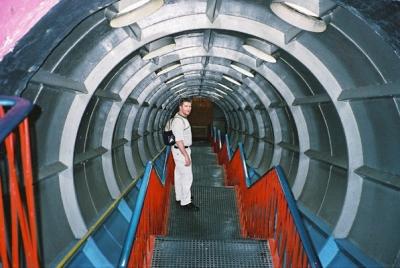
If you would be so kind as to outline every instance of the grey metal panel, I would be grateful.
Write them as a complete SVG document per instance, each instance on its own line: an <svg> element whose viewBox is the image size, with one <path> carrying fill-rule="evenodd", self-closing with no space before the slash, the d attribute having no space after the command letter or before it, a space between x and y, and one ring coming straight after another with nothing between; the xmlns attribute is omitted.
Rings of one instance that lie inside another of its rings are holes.
<svg viewBox="0 0 400 268"><path fill-rule="evenodd" d="M329 60L329 67L340 79L341 86L345 90L350 88L368 85L377 81L383 82L381 77L376 71L374 67L365 56L350 40L338 33L336 28L332 27L328 27L324 33L319 34L318 40L321 44L322 51L317 51L320 53L324 53L324 58ZM358 68L353 68L353 66L363 66L362 70ZM306 39L308 36L304 34L303 38ZM340 46L336 46L337 43L340 43ZM332 40L335 40L333 44Z"/></svg>
<svg viewBox="0 0 400 268"><path fill-rule="evenodd" d="M368 130L380 127L389 128L396 124L398 115L392 103L382 102L383 107L389 107L387 112L383 112L387 117L374 116L369 118L370 112L379 113L377 104L362 103L360 108L348 103L336 103L337 97L345 90L383 83L397 76L398 61L389 48L380 41L369 28L358 26L361 21L357 16L347 16L339 7L331 17L331 25L326 33L316 35L303 32L290 42L292 27L283 22L272 14L264 2L224 1L212 23L206 13L206 1L174 1L165 5L158 15L142 20L137 26L142 32L142 41L130 39L122 41L128 35L123 29L113 30L103 21L103 12L99 12L74 29L69 37L56 49L42 70L52 75L65 77L69 81L75 81L88 87L88 93L92 94L102 80L117 69L123 58L132 56L132 52L144 44L166 35L192 29L218 28L239 31L260 37L277 45L296 57L320 82L334 104L328 108L322 108L329 129L334 157L343 158L348 150L348 162L344 165L349 167L346 199L334 235L338 237L345 237L353 224L359 204L363 205L359 198L362 192L362 178L353 172L357 168L373 164L376 169L381 168L379 164L387 159L381 153L371 156L374 152L370 150L368 141L374 142L381 130L368 135ZM64 206L71 206L66 212L75 234L85 229L84 224L79 224L79 211L70 199L75 189L71 189L73 154L68 148L75 140L77 130L72 124L79 122L87 104L90 98L78 95L73 102L63 96L56 100L62 106L59 111L71 104L71 112L65 121L66 113L56 113L55 118L62 120L59 126L55 121L51 126L54 132L50 133L44 130L44 134L57 141L60 136L62 145L51 147L37 147L46 149L42 157L52 154L49 148L62 151L61 156L51 157L49 162L40 166L47 167L57 164L66 168L61 171L60 182L63 192ZM213 36L219 39L216 44L223 44L222 39L228 37L227 47L233 51L242 51L235 35L231 41L229 34ZM268 109L274 129L274 136L277 142L286 141L275 127L285 123L274 118L275 109ZM298 128L302 123L302 108L289 108L288 114L292 113ZM286 91L293 95L283 99L290 105L293 98L302 97L292 93L304 93L301 87L293 88L287 87ZM302 138L309 138L307 131L298 130L299 144L302 152L309 149ZM134 78L140 81L149 77L150 67L147 72ZM355 221L359 228L367 228L368 221ZM127 136L131 137L133 123L126 126ZM385 249L379 249L370 253L378 258ZM371 145L374 149L388 146L381 140L378 145ZM212 39L207 45L214 54ZM292 158L292 154L285 153L285 161ZM305 157L302 153L297 161L301 164ZM54 72L53 66L57 65L59 60L61 67ZM342 124L344 135L336 131ZM274 154L274 159L281 148L277 145ZM347 146L337 150L335 149L345 142ZM44 100L42 107L52 106ZM394 126L394 131L389 133L396 135L398 128ZM296 65L295 69L304 74L303 70ZM391 158L399 158L390 151ZM389 199L383 199L376 202L384 203ZM393 163L388 163L391 173ZM303 74L309 83L311 78ZM50 113L56 109L43 110ZM137 90L141 91L143 86L139 85ZM242 56L235 55L235 61ZM132 150L129 146L128 152L132 155ZM323 156L325 152L315 152ZM244 62L251 63L247 57ZM91 78L85 78L91 72ZM188 40L181 39L182 44ZM278 91L283 88L275 86ZM126 158L127 163L133 162ZM368 160L363 160L367 154ZM358 240L365 244L369 242ZM335 108L339 117L336 117ZM394 120L392 125L389 120ZM257 23L252 22L253 18Z"/></svg>
<svg viewBox="0 0 400 268"><path fill-rule="evenodd" d="M137 143L138 149L137 153L139 154L139 158L142 165L145 166L148 160L150 160L150 155L147 148L147 144L145 144L144 136L148 135L148 133L145 128L145 122L144 124L145 118L146 118L150 108L148 107L142 107L144 106L140 107L136 115L135 120L133 125L133 129L136 131L139 136L139 140L138 138L136 142Z"/></svg>
<svg viewBox="0 0 400 268"><path fill-rule="evenodd" d="M288 143L296 145L298 144L296 133L293 131L296 131L293 125L293 122L290 117L287 116L290 115L286 112L287 110L283 108L276 109L277 111L277 115L279 119L280 123L282 130L281 128L282 141Z"/></svg>
<svg viewBox="0 0 400 268"><path fill-rule="evenodd" d="M246 134L249 135L254 135L255 129L253 118L254 118L253 115L254 111L250 110L246 110L244 114L247 122L248 124L246 130Z"/></svg>
<svg viewBox="0 0 400 268"><path fill-rule="evenodd" d="M321 204L318 212L318 216L319 216L332 227L335 226L340 215L344 201L347 188L347 170L335 167L331 167L330 173L329 175L327 189L326 187L324 198Z"/></svg>
<svg viewBox="0 0 400 268"><path fill-rule="evenodd" d="M255 162L254 164L254 159L256 155L257 149L257 140L254 136L250 136L249 139L248 144L247 155L249 162L250 163L252 167L256 167Z"/></svg>
<svg viewBox="0 0 400 268"><path fill-rule="evenodd" d="M286 149L282 149L282 158L280 163L285 172L289 185L293 186L297 172L298 167L299 163L299 153L291 150Z"/></svg>
<svg viewBox="0 0 400 268"><path fill-rule="evenodd" d="M74 81L83 81L90 73L97 63L97 62L92 59L101 59L113 49L119 45L122 40L126 39L127 34L122 31L110 31L109 26L107 21L101 13L98 13L90 18L90 20L95 19L99 21L93 21L84 22L81 28L90 27L92 28L88 29L83 30L89 30L79 37L80 42L75 42L72 46L67 48L68 54L64 55L63 61L58 63L56 68L53 71L63 76L71 77ZM99 41L106 43L108 46L99 46ZM93 25L83 26L87 23L96 23Z"/></svg>
<svg viewBox="0 0 400 268"><path fill-rule="evenodd" d="M392 189L365 179L363 185L363 190L360 204L356 219L352 228L349 234L349 238L357 243L362 250L369 256L377 256L379 253L379 260L386 264L391 265L395 263L398 256L398 250L400 247L400 236L394 231L398 229L400 218L399 210L400 200L399 190ZM375 239L382 243L371 243Z"/></svg>
<svg viewBox="0 0 400 268"><path fill-rule="evenodd" d="M112 199L111 198L104 180L104 176L102 173L102 166L100 158L94 158L83 164L76 164L74 167L74 178L77 197L83 218L88 225L92 225L111 203Z"/></svg>
<svg viewBox="0 0 400 268"><path fill-rule="evenodd" d="M160 142L160 133L158 132L152 132L148 134L147 140L149 149L151 157L152 160L160 151L160 149L162 149L163 148L159 146L159 148L157 147L158 145L156 144Z"/></svg>
<svg viewBox="0 0 400 268"><path fill-rule="evenodd" d="M49 263L58 257L60 257L60 253L64 251L71 243L76 241L74 235L71 230L63 208L63 203L61 199L58 180L58 176L51 176L37 183L34 191L41 194L36 199L38 230L38 238L41 242L40 245L41 259L43 263Z"/></svg>
<svg viewBox="0 0 400 268"><path fill-rule="evenodd" d="M128 110L129 112L128 116L126 117L126 121L124 129L124 138L130 142L129 146L124 146L125 157L128 167L130 174L134 178L138 177L143 169L142 164L136 165L139 163L135 160L138 156L138 151L136 147L137 139L138 139L137 134L137 129L134 129L133 124L139 109L139 105L134 105Z"/></svg>
<svg viewBox="0 0 400 268"><path fill-rule="evenodd" d="M282 98L281 102L290 104L294 101L295 97L292 91L302 85L304 85L304 81L300 81L299 77L296 77L296 73L286 65L282 61L278 60L277 64L271 65L261 65L258 69L259 73L269 81ZM301 108L293 106L289 106L285 110L289 117L290 121L289 127L293 130L282 134L282 137L286 136L290 140L289 143L297 145L298 143L301 152L304 152L310 145L309 135L305 118ZM300 156L299 166L295 181L292 188L295 198L297 198L301 192L305 181L309 166L308 159ZM274 163L280 155L280 151L276 151ZM294 135L288 136L289 133L294 133ZM286 138L281 138L284 143ZM276 138L281 136L275 135Z"/></svg>
<svg viewBox="0 0 400 268"><path fill-rule="evenodd" d="M35 117L32 134L32 138L35 144L32 148L32 152L35 157L36 164L38 169L52 164L57 161L59 152L60 137L61 135L63 123L64 122L71 103L75 95L71 92L66 92L54 91L47 87L40 88L39 86L33 85L28 85L28 89L24 91L23 97L32 100L36 106L32 113ZM51 126L51 130L50 132L49 126Z"/></svg>
<svg viewBox="0 0 400 268"><path fill-rule="evenodd" d="M331 54L331 51L320 47L326 45L321 43L319 38L315 39L315 36L307 35L301 35L293 43L301 47L302 53L289 46L288 51L306 65L326 90L330 97L334 102L335 107L337 110L345 132L347 150L352 157L349 157L349 169L353 170L355 166L359 166L362 161L362 147L360 141L359 131L354 117L348 104L335 103L335 101L342 90L341 85L343 78L343 84L349 84L350 80L344 75L342 78L342 68L335 63L334 55ZM334 231L335 236L340 237L345 237L349 230L354 219L361 193L362 181L360 177L351 172L348 175L348 183L345 201L343 207L340 217ZM332 72L328 75L325 74L328 70Z"/></svg>
<svg viewBox="0 0 400 268"><path fill-rule="evenodd" d="M158 151L156 151L154 139L154 136L155 132L149 132L149 134L144 137L144 139L149 156L150 156L148 160L154 159L152 158L157 155Z"/></svg>
<svg viewBox="0 0 400 268"><path fill-rule="evenodd" d="M371 100L360 101L351 103L356 117L361 119L358 122L364 150L364 163L368 166L394 174L400 174L400 167L398 163L400 148L398 140L400 133L400 120L398 107L392 99L373 99Z"/></svg>
<svg viewBox="0 0 400 268"><path fill-rule="evenodd" d="M320 109L326 125L327 125L327 129L329 134L329 140L331 148L331 152L333 156L336 156L345 159L345 161L348 161L348 153L346 143L346 139L342 123L339 118L338 113L332 103L325 103L319 105Z"/></svg>
<svg viewBox="0 0 400 268"><path fill-rule="evenodd" d="M321 114L320 108L317 106L302 106L303 113L306 119L307 127L309 131L310 149L326 152L331 152L332 148L331 149L330 133L328 132L326 122Z"/></svg>
<svg viewBox="0 0 400 268"><path fill-rule="evenodd" d="M132 141L131 146L131 152L133 152L135 153L132 153L134 166L135 166L135 170L136 172L135 177L139 177L142 173L144 170L146 162L144 164L141 156L143 153L144 152L140 152L139 144L142 137L140 137ZM147 159L143 160L146 161L146 160Z"/></svg>
<svg viewBox="0 0 400 268"><path fill-rule="evenodd" d="M298 86L291 88L291 90L296 97L305 96L325 94L327 93L321 84L317 79L311 72L311 71L304 66L304 64L294 57L283 50L279 50L279 57L285 64L288 67L292 70L292 72L296 74L296 82Z"/></svg>
<svg viewBox="0 0 400 268"><path fill-rule="evenodd" d="M154 126L155 123L154 120L156 113L157 109L153 107L149 107L147 115L144 118L142 117L144 119L143 121L145 130L149 132L153 132L155 127Z"/></svg>
<svg viewBox="0 0 400 268"><path fill-rule="evenodd" d="M364 53L366 58L375 66L376 70L382 77L386 81L394 81L398 79L398 71L400 68L400 63L398 59L398 55L396 55L393 49L386 42L382 42L381 36L370 30L371 26L366 23L366 21L358 18L353 14L344 8L337 8L331 21L330 24L341 32L352 42Z"/></svg>
<svg viewBox="0 0 400 268"><path fill-rule="evenodd" d="M112 150L112 153L113 167L115 171L116 178L116 182L117 182L120 189L126 189L128 186L132 181L134 179L130 173L127 166L127 162L125 158L124 149L125 146L130 146L130 145L129 141L127 143Z"/></svg>
<svg viewBox="0 0 400 268"><path fill-rule="evenodd" d="M156 146L157 152L161 151L164 147L165 146L163 142L162 132L160 130L159 132L155 132L155 136Z"/></svg>
<svg viewBox="0 0 400 268"><path fill-rule="evenodd" d="M117 114L121 106L117 107L107 100L99 99L94 96L88 105L79 128L74 152L75 156L92 148L96 148L101 146L107 150L107 152L101 156L103 173L99 174L99 178L102 174L104 180L106 183L112 197L115 198L119 197L120 192L116 183L114 172L112 165L111 154L113 129L114 129L115 120L109 118L116 117L116 112Z"/></svg>
<svg viewBox="0 0 400 268"><path fill-rule="evenodd" d="M267 171L272 167L272 160L274 153L274 149L275 149L273 144L266 142L262 140L258 140L257 143L256 147L258 151L257 150L257 154L255 157L255 161L253 162L258 163L255 167L257 171L259 174L263 174Z"/></svg>
<svg viewBox="0 0 400 268"><path fill-rule="evenodd" d="M117 152L113 152L118 158L118 163L115 162L117 161L113 158L114 165L115 169L116 180L119 185L127 185L126 180L134 177L135 173L135 169L133 165L133 161L131 161L131 157L132 153L126 153L122 155L121 150L126 150L123 148L130 148L130 143L132 138L131 133L129 136L125 135L126 127L127 122L132 109L135 109L133 105L129 103L125 103L120 110L118 118L116 122L113 137L113 143L115 143L122 139L128 142L123 146L117 149ZM125 176L120 176L120 174L129 174L129 176L123 175ZM127 170L121 170L126 169Z"/></svg>
<svg viewBox="0 0 400 268"><path fill-rule="evenodd" d="M241 134L242 133L246 130L247 126L247 121L245 119L245 115L243 110L241 109L240 108L237 112L238 117L239 121L238 130ZM241 140L244 144L245 142L245 141L242 136Z"/></svg>
<svg viewBox="0 0 400 268"><path fill-rule="evenodd" d="M299 199L299 201L311 211L318 215L320 207L323 201L324 195L328 186L331 169L331 165L314 160L310 160L310 168L305 185L304 184L304 189Z"/></svg>
<svg viewBox="0 0 400 268"><path fill-rule="evenodd" d="M154 108L152 110L151 108L149 119L148 117L147 129L149 132L148 138L148 142L149 150L151 155L154 156L159 152L156 150L154 137L156 128L155 126L156 124L155 119L158 109Z"/></svg>
<svg viewBox="0 0 400 268"><path fill-rule="evenodd" d="M155 112L154 121L154 130L157 131L163 129L163 127L161 119L164 112L165 111L161 109L157 109Z"/></svg>
<svg viewBox="0 0 400 268"><path fill-rule="evenodd" d="M101 141L104 128L104 123L101 119L108 116L107 115L112 104L112 103L108 101L104 102L100 99L94 96L89 102L86 108L86 110L82 117L78 131L77 136L75 143L74 155L77 155L90 149L99 147L102 145L102 141Z"/></svg>
<svg viewBox="0 0 400 268"><path fill-rule="evenodd" d="M79 124L78 124L86 106L89 101L90 97L86 96L77 96L71 104L70 109L65 120L62 132L59 155L60 160L68 166L72 166L73 153L70 147L74 148L73 143L74 145ZM95 55L100 57L104 55L105 57L97 64L86 64L86 61L81 61L79 62L91 71L89 72L85 72L81 71L77 77L81 77L82 73L88 73L88 76L85 78L84 83L90 95L92 94L102 80L102 77L106 77L115 63L128 54L133 45L130 42L126 43L122 42L117 46L123 49L113 54L93 53L87 53L93 57L90 62L95 62ZM72 229L76 237L82 237L86 231L86 227L83 221L76 199L74 200L75 194L70 195L76 190L72 184L72 170L67 170L60 173L60 184L63 202L66 202L64 207ZM75 71L80 68L76 68ZM75 76L74 80L77 80Z"/></svg>
<svg viewBox="0 0 400 268"><path fill-rule="evenodd" d="M143 162L144 165L146 165L148 161L150 161L152 158L151 152L150 152L148 143L148 139L149 133L146 133L145 135L138 140L139 146L139 153Z"/></svg>

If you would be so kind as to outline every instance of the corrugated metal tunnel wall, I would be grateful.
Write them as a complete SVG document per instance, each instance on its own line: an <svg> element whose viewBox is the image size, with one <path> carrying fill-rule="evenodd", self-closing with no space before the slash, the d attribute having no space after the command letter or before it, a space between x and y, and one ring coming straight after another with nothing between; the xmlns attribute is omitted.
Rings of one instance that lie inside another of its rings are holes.
<svg viewBox="0 0 400 268"><path fill-rule="evenodd" d="M111 28L105 13L116 12L110 7L111 1L60 1L30 33L31 43L1 61L4 93L21 95L35 103L33 126L34 152L37 180L36 184L42 259L47 264L56 262L87 230L134 178L140 175L146 162L162 149L161 130L174 109L180 96L202 96L211 100L223 111L233 144L239 141L244 143L249 163L261 173L278 164L283 166L298 203L326 223L332 229L334 238L347 238L368 255L385 265L399 265L400 237L397 230L400 223L400 177L399 157L400 153L399 80L400 60L393 47L356 14L332 1L307 1L306 7L317 10L317 17L303 15L281 2L228 0L188 1L170 0L154 13L129 26ZM269 62L265 54L271 54L277 62ZM150 59L150 52L161 54ZM302 5L302 1L287 1Z"/></svg>

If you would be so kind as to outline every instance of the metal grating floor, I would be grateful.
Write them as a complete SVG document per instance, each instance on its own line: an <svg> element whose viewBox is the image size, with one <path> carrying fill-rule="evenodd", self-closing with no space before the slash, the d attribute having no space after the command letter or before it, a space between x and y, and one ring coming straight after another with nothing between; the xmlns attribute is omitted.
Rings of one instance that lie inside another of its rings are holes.
<svg viewBox="0 0 400 268"><path fill-rule="evenodd" d="M218 164L216 155L208 144L208 147L200 146L194 146L192 150L192 157L193 165L192 167L194 180L193 181L193 185L196 186L202 185L203 186L224 186L223 176L224 178L223 168Z"/></svg>
<svg viewBox="0 0 400 268"><path fill-rule="evenodd" d="M183 238L216 239L231 239L240 238L240 233L234 188L197 186L193 186L192 191L194 198L193 203L200 207L200 212L191 212L180 208L180 205L175 202L171 202L168 230L169 230L169 236ZM175 193L171 191L171 200L175 200L174 195Z"/></svg>
<svg viewBox="0 0 400 268"><path fill-rule="evenodd" d="M193 212L182 209L179 204L175 202L175 192L171 191L170 212L168 226L168 237L160 237L156 239L152 259L152 267L231 267L273 267L267 241L245 240L241 239L239 221L236 204L235 192L233 187L223 187L223 168L218 165L216 156L209 144L204 142L195 144L192 148L193 172L194 178L192 188L193 202L200 207L200 211Z"/></svg>
<svg viewBox="0 0 400 268"><path fill-rule="evenodd" d="M193 166L193 185L196 186L202 185L203 186L213 186L220 187L224 186L224 183L222 178L223 176L223 171L221 167L216 165L210 165L208 166Z"/></svg>
<svg viewBox="0 0 400 268"><path fill-rule="evenodd" d="M220 268L227 267L244 267L248 268L253 267L272 267L272 263L267 242L263 241L241 240L180 240L168 238L157 238L155 242L155 249L152 261L152 267L205 267L216 267Z"/></svg>

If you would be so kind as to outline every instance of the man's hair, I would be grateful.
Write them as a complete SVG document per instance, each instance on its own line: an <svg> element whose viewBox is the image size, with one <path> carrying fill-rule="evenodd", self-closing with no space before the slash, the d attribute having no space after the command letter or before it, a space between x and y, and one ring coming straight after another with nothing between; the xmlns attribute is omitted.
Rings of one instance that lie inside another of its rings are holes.
<svg viewBox="0 0 400 268"><path fill-rule="evenodd" d="M189 98L181 98L179 101L179 106L183 105L184 102L187 102L192 103L192 100Z"/></svg>

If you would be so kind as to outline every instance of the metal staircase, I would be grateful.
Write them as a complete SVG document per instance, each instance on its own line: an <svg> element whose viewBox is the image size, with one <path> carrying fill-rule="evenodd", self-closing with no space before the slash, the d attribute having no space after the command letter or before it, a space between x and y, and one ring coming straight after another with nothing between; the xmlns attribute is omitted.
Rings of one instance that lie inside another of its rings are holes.
<svg viewBox="0 0 400 268"><path fill-rule="evenodd" d="M182 209L174 201L174 192L171 193L170 211L167 237L156 237L152 260L152 267L272 267L272 262L267 242L262 240L241 239L238 213L236 204L235 191L233 187L223 187L223 168L218 165L216 155L212 150L209 143L196 143L192 148L192 154L194 181L192 188L193 202L200 207L200 212L192 212Z"/></svg>

